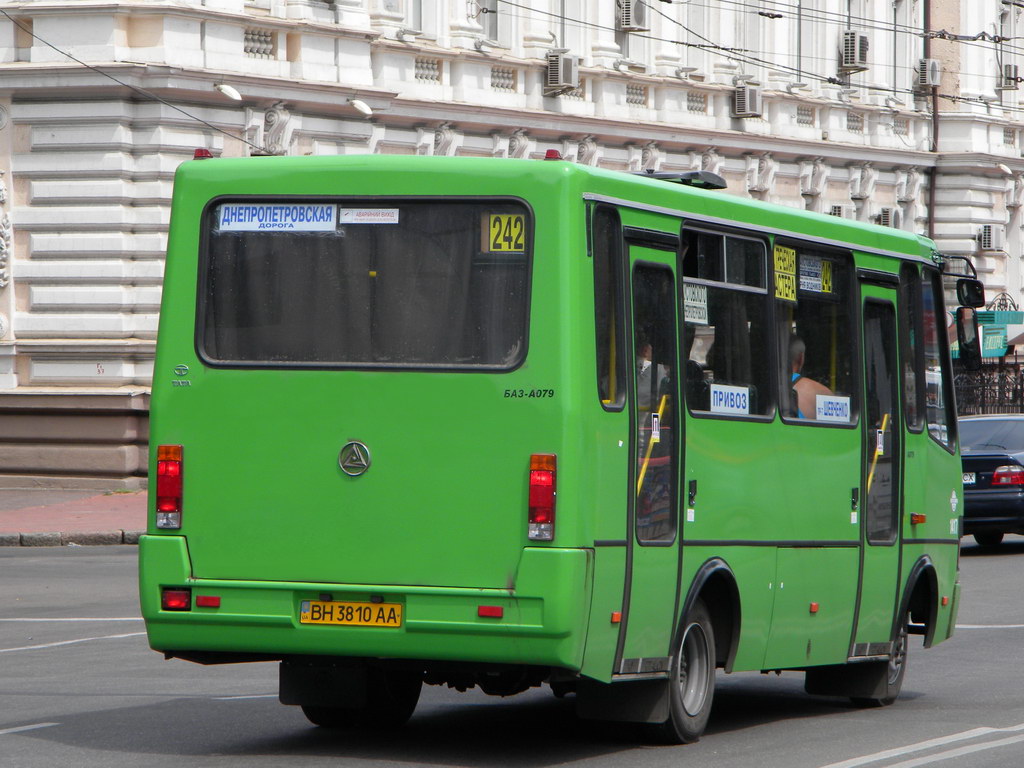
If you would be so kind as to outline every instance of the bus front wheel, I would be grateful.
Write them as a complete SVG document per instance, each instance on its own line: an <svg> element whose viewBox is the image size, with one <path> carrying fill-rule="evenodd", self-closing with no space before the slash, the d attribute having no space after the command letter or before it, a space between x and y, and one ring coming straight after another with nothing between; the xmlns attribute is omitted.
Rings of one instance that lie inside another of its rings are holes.
<svg viewBox="0 0 1024 768"><path fill-rule="evenodd" d="M714 690L716 665L714 631L708 610L702 600L698 599L694 604L684 622L679 643L671 660L669 701L670 715L666 722L660 725L660 736L672 743L695 743L705 730L710 714Z"/></svg>

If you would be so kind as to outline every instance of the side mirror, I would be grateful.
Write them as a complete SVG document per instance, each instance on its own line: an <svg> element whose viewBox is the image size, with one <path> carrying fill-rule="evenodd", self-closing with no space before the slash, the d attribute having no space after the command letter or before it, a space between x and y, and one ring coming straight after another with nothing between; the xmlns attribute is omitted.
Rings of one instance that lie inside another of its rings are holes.
<svg viewBox="0 0 1024 768"><path fill-rule="evenodd" d="M972 278L961 278L957 280L956 289L959 304L965 307L979 308L985 306L984 291L984 287L980 280Z"/></svg>
<svg viewBox="0 0 1024 768"><path fill-rule="evenodd" d="M977 313L974 308L962 306L957 308L956 315L957 337L959 349L959 358L963 366L968 370L975 371L981 368L982 353L977 318Z"/></svg>

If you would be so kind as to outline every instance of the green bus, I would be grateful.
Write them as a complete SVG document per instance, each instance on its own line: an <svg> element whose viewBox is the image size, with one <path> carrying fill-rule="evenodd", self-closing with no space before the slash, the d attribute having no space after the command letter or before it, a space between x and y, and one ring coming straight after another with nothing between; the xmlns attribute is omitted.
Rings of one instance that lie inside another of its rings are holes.
<svg viewBox="0 0 1024 768"><path fill-rule="evenodd" d="M921 634L926 648L951 636L957 616L961 483L942 266L931 241L910 233L728 196L712 173L633 174L576 165L553 154L545 160L378 156L199 159L182 164L176 175L152 397L149 528L139 543L141 604L152 649L201 664L278 661L281 699L323 727L399 725L412 715L424 682L507 696L546 683L556 695L574 694L580 717L641 723L672 743L698 740L710 715L716 670L805 670L807 691L876 705L892 702L903 684L909 634ZM979 284L961 280L965 297Z"/></svg>

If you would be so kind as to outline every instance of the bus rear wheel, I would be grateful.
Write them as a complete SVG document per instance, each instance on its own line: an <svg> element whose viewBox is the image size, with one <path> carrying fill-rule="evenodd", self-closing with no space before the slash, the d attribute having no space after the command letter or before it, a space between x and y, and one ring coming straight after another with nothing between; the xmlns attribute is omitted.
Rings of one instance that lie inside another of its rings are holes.
<svg viewBox="0 0 1024 768"><path fill-rule="evenodd" d="M669 702L670 711L669 718L658 726L658 735L670 743L690 743L698 741L705 729L710 715L714 690L716 665L714 631L708 610L702 600L697 599L684 621L679 644L671 660Z"/></svg>
<svg viewBox="0 0 1024 768"><path fill-rule="evenodd" d="M909 647L909 627L910 617L908 613L904 618L897 632L891 656L888 662L883 662L878 665L881 673L883 663L886 676L885 694L878 697L852 697L851 701L856 705L862 707L877 707L891 705L899 697L906 671Z"/></svg>
<svg viewBox="0 0 1024 768"><path fill-rule="evenodd" d="M365 703L362 707L344 707L309 705L302 705L301 709L308 720L315 725L327 728L393 728L403 725L412 715L418 702L422 686L422 673L417 671L368 668L367 673L367 685Z"/></svg>

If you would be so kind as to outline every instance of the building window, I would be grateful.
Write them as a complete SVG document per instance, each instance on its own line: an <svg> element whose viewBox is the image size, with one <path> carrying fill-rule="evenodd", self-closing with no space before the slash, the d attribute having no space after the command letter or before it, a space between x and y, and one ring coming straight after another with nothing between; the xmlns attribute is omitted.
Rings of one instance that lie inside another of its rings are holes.
<svg viewBox="0 0 1024 768"><path fill-rule="evenodd" d="M910 132L910 124L908 119L895 119L893 125L893 131L896 136L907 136Z"/></svg>
<svg viewBox="0 0 1024 768"><path fill-rule="evenodd" d="M808 106L798 106L796 115L797 119L797 124L807 126L814 126L816 123L815 117L816 119L815 108Z"/></svg>
<svg viewBox="0 0 1024 768"><path fill-rule="evenodd" d="M1006 145L1011 147L1016 145L1016 130L1012 128L1003 128L1003 143Z"/></svg>
<svg viewBox="0 0 1024 768"><path fill-rule="evenodd" d="M423 31L422 0L406 0L407 6L406 22L409 28L416 31Z"/></svg>
<svg viewBox="0 0 1024 768"><path fill-rule="evenodd" d="M864 117L862 113L856 112L849 112L847 115L847 130L856 133L864 133Z"/></svg>
<svg viewBox="0 0 1024 768"><path fill-rule="evenodd" d="M483 35L485 39L493 41L498 41L498 0L477 0L477 4L480 9L479 22L483 29Z"/></svg>

